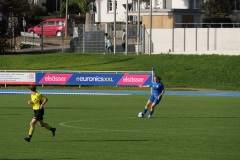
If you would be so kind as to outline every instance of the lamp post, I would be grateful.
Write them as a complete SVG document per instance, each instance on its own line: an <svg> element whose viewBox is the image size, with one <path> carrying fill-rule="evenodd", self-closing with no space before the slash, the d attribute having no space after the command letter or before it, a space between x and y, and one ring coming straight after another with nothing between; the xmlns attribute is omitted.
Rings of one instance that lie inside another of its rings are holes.
<svg viewBox="0 0 240 160"><path fill-rule="evenodd" d="M139 46L140 32L140 0L138 0L138 8L137 6L138 10L138 15L137 28L137 56L139 53Z"/></svg>
<svg viewBox="0 0 240 160"><path fill-rule="evenodd" d="M23 18L23 22L21 23L23 23L24 35L24 42L26 45L26 34L25 30L26 26L25 15L25 13L22 14Z"/></svg>
<svg viewBox="0 0 240 160"><path fill-rule="evenodd" d="M150 26L149 24L150 28L149 26L150 32L150 41L149 39L150 43L149 41L150 45L149 43L150 48L149 51L149 55L151 55L152 51L152 0L150 0Z"/></svg>
<svg viewBox="0 0 240 160"><path fill-rule="evenodd" d="M114 54L116 54L116 0L114 0Z"/></svg>
<svg viewBox="0 0 240 160"><path fill-rule="evenodd" d="M128 50L128 0L126 0L126 27L125 32L126 30L125 35L126 33L125 44L125 53L127 56Z"/></svg>
<svg viewBox="0 0 240 160"><path fill-rule="evenodd" d="M68 26L67 28L68 24L68 12L69 0L66 0L66 16L65 29L65 35L67 38L67 32Z"/></svg>

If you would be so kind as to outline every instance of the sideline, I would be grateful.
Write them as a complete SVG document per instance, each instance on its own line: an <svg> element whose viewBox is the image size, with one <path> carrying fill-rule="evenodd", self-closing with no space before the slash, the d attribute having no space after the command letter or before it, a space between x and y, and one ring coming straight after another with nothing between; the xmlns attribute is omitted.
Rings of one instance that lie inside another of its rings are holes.
<svg viewBox="0 0 240 160"><path fill-rule="evenodd" d="M43 94L56 94L75 95L149 95L152 93L149 91L122 91L104 90L39 90L37 91ZM212 96L231 97L240 97L240 92L231 92L225 91L227 92L221 91L166 91L164 95L173 96ZM29 90L16 90L0 89L0 94L30 94Z"/></svg>

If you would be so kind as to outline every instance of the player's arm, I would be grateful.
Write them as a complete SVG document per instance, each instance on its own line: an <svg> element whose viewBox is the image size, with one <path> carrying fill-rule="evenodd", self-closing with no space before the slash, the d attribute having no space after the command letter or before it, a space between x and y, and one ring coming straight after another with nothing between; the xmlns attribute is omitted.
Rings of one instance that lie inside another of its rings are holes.
<svg viewBox="0 0 240 160"><path fill-rule="evenodd" d="M29 99L28 104L32 104L34 103L30 100Z"/></svg>
<svg viewBox="0 0 240 160"><path fill-rule="evenodd" d="M44 107L44 106L48 100L48 99L44 97L42 100L42 102L40 106L40 109L43 109Z"/></svg>
<svg viewBox="0 0 240 160"><path fill-rule="evenodd" d="M160 99L161 97L165 92L163 84L162 85L162 91L159 96L158 98Z"/></svg>
<svg viewBox="0 0 240 160"><path fill-rule="evenodd" d="M158 98L160 99L160 97L164 94L165 90L161 90L163 91L161 92Z"/></svg>

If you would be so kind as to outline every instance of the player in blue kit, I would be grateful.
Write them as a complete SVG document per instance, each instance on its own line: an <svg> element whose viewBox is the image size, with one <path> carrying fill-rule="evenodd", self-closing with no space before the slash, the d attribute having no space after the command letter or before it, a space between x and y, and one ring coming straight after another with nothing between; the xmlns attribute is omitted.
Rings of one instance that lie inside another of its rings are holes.
<svg viewBox="0 0 240 160"><path fill-rule="evenodd" d="M142 117L142 119L147 112L149 107L151 106L151 108L148 118L151 118L154 111L155 106L160 102L165 91L164 90L164 86L162 82L161 83L161 79L160 77L155 75L153 78L153 80L152 84L148 85L140 86L138 87L152 87L153 91L152 95L150 97L147 102L143 112L141 113L142 115L138 117Z"/></svg>

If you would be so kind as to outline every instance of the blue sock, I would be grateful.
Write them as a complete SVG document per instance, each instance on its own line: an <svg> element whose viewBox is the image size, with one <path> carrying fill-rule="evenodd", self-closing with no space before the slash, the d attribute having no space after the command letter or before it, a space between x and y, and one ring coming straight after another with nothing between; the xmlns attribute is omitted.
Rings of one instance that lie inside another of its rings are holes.
<svg viewBox="0 0 240 160"><path fill-rule="evenodd" d="M153 113L153 111L150 111L149 115L152 115Z"/></svg>
<svg viewBox="0 0 240 160"><path fill-rule="evenodd" d="M148 109L144 108L143 114L145 115Z"/></svg>

